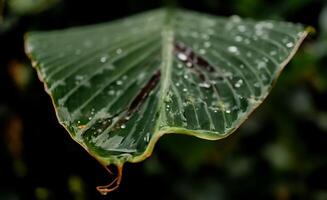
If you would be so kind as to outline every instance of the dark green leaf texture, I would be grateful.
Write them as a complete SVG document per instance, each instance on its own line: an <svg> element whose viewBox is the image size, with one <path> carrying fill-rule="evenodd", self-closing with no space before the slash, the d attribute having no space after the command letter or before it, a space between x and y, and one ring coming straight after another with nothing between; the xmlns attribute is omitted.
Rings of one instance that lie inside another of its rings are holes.
<svg viewBox="0 0 327 200"><path fill-rule="evenodd" d="M307 34L306 30L302 25L275 21L255 21L234 16L228 18L211 16L183 10L169 10L161 9L144 13L109 23L57 31L29 33L26 39L26 50L53 101L59 121L68 131L73 138L104 165L112 164L121 165L125 162L139 162L150 155L156 142L162 135L170 133L187 134L211 140L221 139L231 134L266 97L278 75L293 55Z"/></svg>

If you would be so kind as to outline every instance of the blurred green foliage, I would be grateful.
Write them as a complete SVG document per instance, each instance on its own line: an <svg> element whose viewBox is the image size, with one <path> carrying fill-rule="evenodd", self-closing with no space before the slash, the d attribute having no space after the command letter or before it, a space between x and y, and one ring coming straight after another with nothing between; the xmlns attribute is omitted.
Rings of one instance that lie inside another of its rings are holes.
<svg viewBox="0 0 327 200"><path fill-rule="evenodd" d="M153 156L141 164L128 164L125 169L121 188L109 197L113 199L184 199L188 200L233 199L242 199L247 196L256 199L275 199L279 200L300 199L327 200L327 157L327 63L327 3L323 0L275 0L271 1L259 0L234 0L230 1L206 0L202 1L180 0L176 4L182 7L218 15L227 15L236 14L257 19L277 19L303 23L313 26L316 30L316 34L307 39L300 50L282 74L270 96L235 134L221 141L206 141L186 136L166 136L159 142ZM75 26L111 20L137 12L160 6L164 3L147 0L123 0L114 5L108 1L82 1L73 0L56 2L25 0L9 0L0 4L0 12L4 11L3 24L0 20L0 87L1 91L0 106L0 199L106 199L98 195L94 187L98 184L105 184L109 178L105 171L73 142L63 128L58 125L51 103L35 74L28 70L29 63L23 52L23 34L31 30L45 30Z"/></svg>

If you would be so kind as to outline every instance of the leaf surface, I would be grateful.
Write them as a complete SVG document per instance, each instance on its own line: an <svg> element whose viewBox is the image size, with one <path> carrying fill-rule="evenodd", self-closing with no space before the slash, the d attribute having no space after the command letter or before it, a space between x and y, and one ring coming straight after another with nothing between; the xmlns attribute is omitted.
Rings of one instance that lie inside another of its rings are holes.
<svg viewBox="0 0 327 200"><path fill-rule="evenodd" d="M37 32L28 34L26 40L26 50L53 101L59 121L68 131L73 138L104 165L112 164L121 165L125 162L139 162L150 155L156 142L162 135L170 133L186 134L210 140L222 139L232 133L267 96L274 82L308 33L302 25L275 21L256 21L249 19L242 19L236 16L228 17L217 17L184 10L171 10L159 9L112 22L89 26L48 32Z"/></svg>

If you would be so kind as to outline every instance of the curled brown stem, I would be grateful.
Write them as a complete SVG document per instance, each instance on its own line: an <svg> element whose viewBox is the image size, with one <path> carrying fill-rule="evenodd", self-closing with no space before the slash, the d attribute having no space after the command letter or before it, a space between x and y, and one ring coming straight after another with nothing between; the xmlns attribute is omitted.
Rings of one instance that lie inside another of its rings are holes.
<svg viewBox="0 0 327 200"><path fill-rule="evenodd" d="M121 182L122 176L122 171L123 167L122 165L118 165L117 168L117 176L113 181L106 185L102 186L97 186L96 188L102 195L106 195L111 192L117 189L119 186ZM108 172L112 175L113 174L111 170L107 167L105 167Z"/></svg>

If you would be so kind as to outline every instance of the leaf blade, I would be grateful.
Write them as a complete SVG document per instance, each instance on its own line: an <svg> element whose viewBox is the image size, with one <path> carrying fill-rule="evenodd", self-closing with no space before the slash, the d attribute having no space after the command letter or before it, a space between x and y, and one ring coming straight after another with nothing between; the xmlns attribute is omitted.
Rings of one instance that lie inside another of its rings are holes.
<svg viewBox="0 0 327 200"><path fill-rule="evenodd" d="M303 26L283 22L243 20L237 17L225 18L211 16L184 10L174 11L173 15L165 10L157 10L111 23L46 33L36 33L26 39L26 51L34 61L39 74L53 100L59 120L77 142L104 164L115 164L120 165L125 162L139 162L150 155L157 141L162 135L170 133L187 134L207 139L214 140L226 137L239 127L250 114L268 95L273 83L294 54L308 32Z"/></svg>

